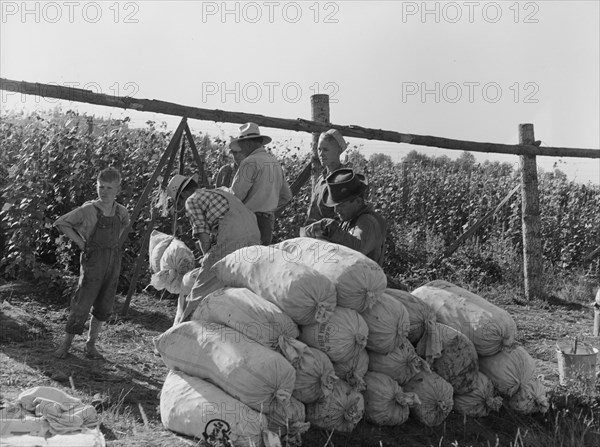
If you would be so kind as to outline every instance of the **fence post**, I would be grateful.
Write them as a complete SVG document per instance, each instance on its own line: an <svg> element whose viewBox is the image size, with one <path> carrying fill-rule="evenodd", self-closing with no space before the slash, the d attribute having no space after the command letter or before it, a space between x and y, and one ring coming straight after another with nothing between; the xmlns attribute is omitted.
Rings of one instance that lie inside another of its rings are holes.
<svg viewBox="0 0 600 447"><path fill-rule="evenodd" d="M404 218L408 212L408 193L409 195L408 187L409 187L407 178L408 174L408 168L407 163L403 161L401 164L402 168L402 209Z"/></svg>
<svg viewBox="0 0 600 447"><path fill-rule="evenodd" d="M317 122L329 124L330 122L330 118L329 95L325 94L316 94L311 96L311 120ZM322 167L319 159L317 150L320 133L312 133L312 168L311 172L312 176L312 188L314 189L316 179L317 179L321 172Z"/></svg>
<svg viewBox="0 0 600 447"><path fill-rule="evenodd" d="M542 279L543 269L542 248L540 230L540 217L536 155L520 155L521 173L522 217L524 280L525 294L527 299L543 297L543 284ZM535 140L533 124L519 124L519 144L533 145Z"/></svg>

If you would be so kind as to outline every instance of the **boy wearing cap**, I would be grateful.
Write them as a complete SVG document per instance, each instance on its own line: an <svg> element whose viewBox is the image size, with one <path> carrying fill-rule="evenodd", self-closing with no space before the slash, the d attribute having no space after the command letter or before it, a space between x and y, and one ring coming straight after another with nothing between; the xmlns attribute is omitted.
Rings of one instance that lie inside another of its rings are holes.
<svg viewBox="0 0 600 447"><path fill-rule="evenodd" d="M191 222L194 238L198 240L203 256L200 268L196 269L194 288L201 287L214 278L209 268L222 258L240 248L260 244L260 235L254 214L226 188L208 189L202 188L198 190L197 176L187 177L180 175L174 175L167 187L167 193L174 203L177 210L185 210ZM199 301L186 300L185 295L180 295L175 323L180 322L193 312Z"/></svg>
<svg viewBox="0 0 600 447"><path fill-rule="evenodd" d="M232 182L231 188L236 197L242 201L248 209L255 213L261 236L261 244L266 245L271 244L276 209L288 203L292 197L291 191L280 164L275 158L265 150L264 145L270 142L272 138L260 134L260 128L254 123L248 123L240 126L240 136L232 139L229 145L235 159L239 160L239 168Z"/></svg>
<svg viewBox="0 0 600 447"><path fill-rule="evenodd" d="M322 201L327 207L332 207L342 222L336 221L330 218L324 218L300 229L300 235L306 237L322 238L334 243L346 246L362 253L382 266L384 260L387 225L385 219L374 210L373 206L365 201L368 186L363 175L355 174L352 169L342 168L329 175L326 180L327 188Z"/></svg>
<svg viewBox="0 0 600 447"><path fill-rule="evenodd" d="M327 184L326 179L332 172L343 167L340 160L341 154L345 151L347 144L342 135L337 129L331 129L326 132L321 133L318 142L317 150L319 159L324 170L317 179L314 186L310 203L308 209L308 214L304 225L308 225L323 218L335 218L334 208L324 205L323 198L327 189Z"/></svg>

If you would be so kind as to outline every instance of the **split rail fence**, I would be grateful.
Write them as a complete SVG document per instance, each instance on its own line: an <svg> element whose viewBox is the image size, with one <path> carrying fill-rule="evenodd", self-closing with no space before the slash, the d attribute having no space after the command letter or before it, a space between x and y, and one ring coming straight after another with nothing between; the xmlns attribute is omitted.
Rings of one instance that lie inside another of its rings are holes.
<svg viewBox="0 0 600 447"><path fill-rule="evenodd" d="M313 138L313 159L292 184L292 192L297 193L310 177L316 178L321 170L316 153L316 142L320 133L332 128L337 129L346 137L392 142L462 151L511 154L520 156L521 175L522 221L525 296L529 299L543 296L542 245L540 233L540 215L536 156L543 156L600 159L600 149L557 147L540 147L540 141L535 140L533 124L520 124L518 131L519 144L512 145L484 142L465 141L434 136L410 134L351 125L338 125L330 122L329 96L320 94L311 96L311 120L299 119L287 119L246 113L198 108L157 100L113 96L76 88L0 78L0 90L23 94L140 111L152 112L205 121L236 123L254 122L263 127L311 133Z"/></svg>

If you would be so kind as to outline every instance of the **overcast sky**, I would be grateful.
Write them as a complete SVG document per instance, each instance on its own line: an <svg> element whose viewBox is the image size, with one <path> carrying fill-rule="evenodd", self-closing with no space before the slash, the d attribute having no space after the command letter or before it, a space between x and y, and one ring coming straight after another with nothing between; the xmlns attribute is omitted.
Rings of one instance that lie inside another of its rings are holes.
<svg viewBox="0 0 600 447"><path fill-rule="evenodd" d="M388 1L286 2L233 2L167 1L101 2L73 1L43 2L1 1L0 68L2 78L75 86L109 94L162 100L205 108L255 113L274 117L310 119L310 94L329 93L332 123L467 140L517 144L519 123L534 123L536 137L545 146L600 148L600 10L598 1L484 1L434 2ZM2 110L70 108L98 116L131 117L137 125L149 120L166 121L173 130L179 121L176 117L77 104L2 92ZM555 163L573 179L600 183L600 160L538 157L539 166L550 171ZM461 152L355 139L350 143L363 145L364 155L383 151L398 160L414 149L457 157ZM238 125L190 121L191 129L225 137L235 133ZM273 129L262 129L276 140L290 139L308 149L309 134ZM518 157L475 154L478 160L497 159L518 164Z"/></svg>

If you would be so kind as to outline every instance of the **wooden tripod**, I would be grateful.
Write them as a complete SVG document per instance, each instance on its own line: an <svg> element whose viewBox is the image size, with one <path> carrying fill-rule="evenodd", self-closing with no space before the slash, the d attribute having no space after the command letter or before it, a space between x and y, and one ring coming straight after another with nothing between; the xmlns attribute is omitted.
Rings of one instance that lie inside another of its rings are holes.
<svg viewBox="0 0 600 447"><path fill-rule="evenodd" d="M122 247L130 232L142 209L146 206L149 195L166 164L161 183L161 188L165 189L169 181L170 177L178 151L179 151L179 174L183 174L185 149L185 141L187 140L200 173L199 184L203 187L209 186L204 167L204 160L200 157L187 122L187 118L183 117L172 137L155 170L150 180L143 191L131 215L130 223L123 232L119 242ZM137 285L141 267L148 249L150 235L154 227L156 217L154 207L151 210L151 217L142 240L141 248L137 258L125 301L121 313L123 316L127 315L131 299ZM173 234L175 234L177 223L177 212L174 206L173 227ZM184 132L186 139L183 138Z"/></svg>

